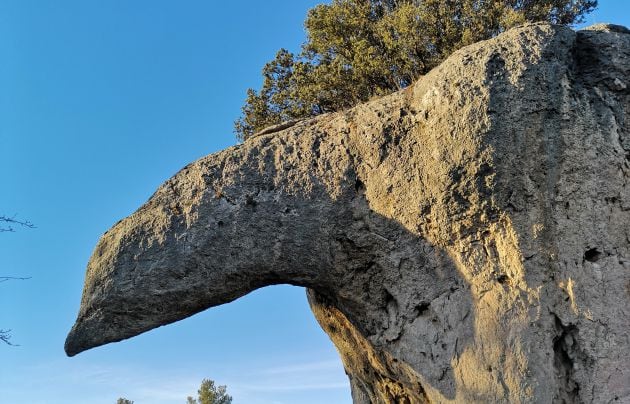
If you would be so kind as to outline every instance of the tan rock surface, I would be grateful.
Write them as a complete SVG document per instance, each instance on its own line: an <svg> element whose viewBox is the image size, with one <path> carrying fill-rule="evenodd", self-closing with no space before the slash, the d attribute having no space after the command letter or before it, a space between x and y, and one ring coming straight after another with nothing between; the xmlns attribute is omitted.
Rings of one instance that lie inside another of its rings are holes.
<svg viewBox="0 0 630 404"><path fill-rule="evenodd" d="M285 283L307 287L313 313L339 350L357 403L630 402L630 33L623 27L601 25L579 32L563 27L540 24L513 29L494 39L463 48L409 89L346 111L295 123L192 163L159 188L146 204L102 236L88 265L80 313L65 345L69 356L102 344L128 338L241 296L265 285Z"/></svg>

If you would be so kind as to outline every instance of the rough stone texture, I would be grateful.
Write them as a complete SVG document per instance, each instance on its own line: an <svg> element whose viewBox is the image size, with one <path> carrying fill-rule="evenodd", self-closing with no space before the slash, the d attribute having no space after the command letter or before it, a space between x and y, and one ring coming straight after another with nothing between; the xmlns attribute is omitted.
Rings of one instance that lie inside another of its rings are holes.
<svg viewBox="0 0 630 404"><path fill-rule="evenodd" d="M122 340L234 299L263 286L281 283L306 286L314 314L340 351L356 403L517 403L630 402L630 120L630 36L625 28L602 25L578 32L562 27L540 24L515 28L494 39L463 48L408 89L340 113L298 122L190 164L159 188L146 204L102 236L89 263L79 315L65 345L69 356L102 344Z"/></svg>

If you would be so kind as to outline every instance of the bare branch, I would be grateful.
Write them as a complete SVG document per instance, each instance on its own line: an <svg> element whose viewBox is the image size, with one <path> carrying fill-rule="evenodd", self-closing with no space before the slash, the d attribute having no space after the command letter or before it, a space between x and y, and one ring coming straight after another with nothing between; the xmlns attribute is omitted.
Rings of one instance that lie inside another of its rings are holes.
<svg viewBox="0 0 630 404"><path fill-rule="evenodd" d="M5 225L0 226L0 232L14 232L15 230L13 226L25 227L28 228L35 228L34 224L27 220L20 220L16 219L16 215L11 217L2 215L0 215L0 223L2 223Z"/></svg>
<svg viewBox="0 0 630 404"><path fill-rule="evenodd" d="M0 276L0 283L5 282L11 280L27 280L32 278L30 277L18 277L4 276Z"/></svg>
<svg viewBox="0 0 630 404"><path fill-rule="evenodd" d="M13 346L20 346L16 344L14 344L10 341L11 337L11 333L10 335L11 330L4 330L0 329L0 341L3 342L8 345Z"/></svg>
<svg viewBox="0 0 630 404"><path fill-rule="evenodd" d="M35 228L34 224L27 220L20 220L16 219L16 214L11 217L0 215L0 233L5 232L13 232L15 231L13 226L16 226L28 228ZM0 341L10 346L19 346L11 342L11 329L0 329ZM29 277L20 277L4 276L0 276L0 283L5 282L11 280L26 280L31 278Z"/></svg>

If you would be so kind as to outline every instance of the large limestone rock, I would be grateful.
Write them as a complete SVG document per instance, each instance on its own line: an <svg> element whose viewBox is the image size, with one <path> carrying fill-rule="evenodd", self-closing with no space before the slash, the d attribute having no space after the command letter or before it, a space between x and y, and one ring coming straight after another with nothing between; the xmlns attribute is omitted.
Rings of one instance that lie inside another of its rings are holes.
<svg viewBox="0 0 630 404"><path fill-rule="evenodd" d="M307 287L313 312L340 352L357 403L630 402L630 34L624 27L602 26L577 32L567 28L541 24L513 29L494 39L463 48L409 89L343 112L288 124L190 164L159 188L146 204L102 236L89 263L79 316L65 344L68 355L135 335L229 301L266 285L285 283Z"/></svg>

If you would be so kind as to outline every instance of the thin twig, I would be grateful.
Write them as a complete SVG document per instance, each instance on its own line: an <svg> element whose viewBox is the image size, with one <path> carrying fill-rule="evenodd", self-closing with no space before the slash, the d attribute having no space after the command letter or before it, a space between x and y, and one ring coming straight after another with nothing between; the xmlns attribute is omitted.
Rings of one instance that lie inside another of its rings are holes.
<svg viewBox="0 0 630 404"><path fill-rule="evenodd" d="M30 277L18 277L4 276L0 276L0 283L3 282L5 282L11 280L27 280L32 278Z"/></svg>
<svg viewBox="0 0 630 404"><path fill-rule="evenodd" d="M0 342L4 342L6 344L10 346L20 346L17 344L15 344L10 341L11 337L11 333L10 335L11 330L9 329L6 330L0 329ZM0 283L11 280L26 280L31 278L29 277L12 277L2 276L4 277L0 277Z"/></svg>
<svg viewBox="0 0 630 404"><path fill-rule="evenodd" d="M15 344L10 341L11 337L10 332L11 332L10 328L9 330L1 330L0 328L0 341L3 342L8 345L13 346L20 346L16 344Z"/></svg>
<svg viewBox="0 0 630 404"><path fill-rule="evenodd" d="M15 231L12 225L29 228L36 228L32 223L28 221L24 221L16 219L16 215L9 217L0 214L0 223L3 223L3 226L0 226L0 233L5 232L13 232ZM10 346L20 346L11 342L11 330L9 329L6 330L0 329L0 341ZM0 276L0 283L5 282L11 280L26 280L31 278L29 277L20 277L4 276Z"/></svg>
<svg viewBox="0 0 630 404"><path fill-rule="evenodd" d="M0 232L13 232L16 230L11 226L14 225L29 228L35 228L34 224L27 220L24 221L16 219L16 215L11 217L0 215L0 223L5 223L5 226L0 227Z"/></svg>

